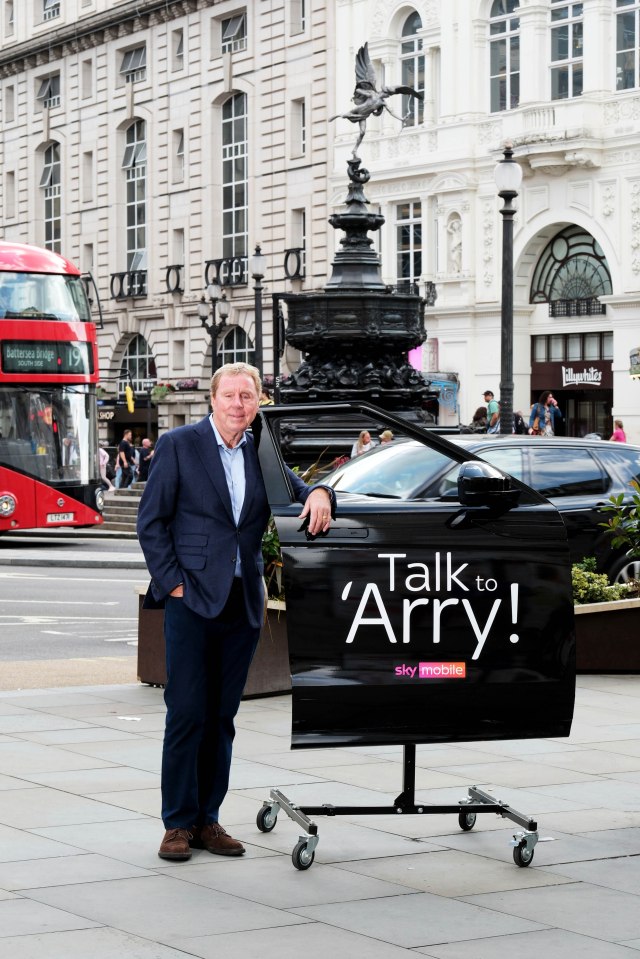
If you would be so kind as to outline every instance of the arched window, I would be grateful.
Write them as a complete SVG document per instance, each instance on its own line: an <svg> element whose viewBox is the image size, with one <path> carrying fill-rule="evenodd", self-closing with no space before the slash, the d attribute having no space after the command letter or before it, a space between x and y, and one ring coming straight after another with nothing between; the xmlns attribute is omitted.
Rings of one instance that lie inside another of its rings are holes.
<svg viewBox="0 0 640 959"><path fill-rule="evenodd" d="M147 262L146 229L147 216L146 205L146 162L147 158L146 125L144 121L138 119L126 129L126 142L122 165L126 176L126 235L127 271L137 274L131 288L132 295L143 295L146 291L146 274Z"/></svg>
<svg viewBox="0 0 640 959"><path fill-rule="evenodd" d="M218 351L218 358L220 366L226 363L245 362L253 365L255 361L254 345L241 327L233 326L228 331L220 343Z"/></svg>
<svg viewBox="0 0 640 959"><path fill-rule="evenodd" d="M491 112L503 111L519 106L519 82L520 78L519 65L520 56L519 17L512 14L519 9L519 0L494 0L491 8L490 19L490 90Z"/></svg>
<svg viewBox="0 0 640 959"><path fill-rule="evenodd" d="M246 274L246 260L248 248L248 146L247 123L247 98L245 94L236 94L224 102L222 109L222 182L223 186L222 205L223 221L222 225L223 243L223 258L237 257L241 258L234 268L233 275L228 278L228 282L242 282Z"/></svg>
<svg viewBox="0 0 640 959"><path fill-rule="evenodd" d="M423 39L417 35L422 28L422 22L418 13L414 12L405 21L402 31L401 53L402 83L424 94L425 90L425 58L423 52ZM402 116L406 117L405 126L412 126L424 123L424 101L403 93L402 102Z"/></svg>
<svg viewBox="0 0 640 959"><path fill-rule="evenodd" d="M129 382L129 376L134 392L143 395L149 382L157 383L157 373L155 360L148 343L144 337L138 334L129 343L123 356L118 384L118 392L121 397L124 393L124 388ZM122 376L124 370L128 371L128 376Z"/></svg>
<svg viewBox="0 0 640 959"><path fill-rule="evenodd" d="M604 312L604 306L596 299L602 295L610 295L612 291L611 277L603 251L593 236L574 224L562 230L549 242L540 257L533 276L530 299L531 303L549 302L550 316L598 315Z"/></svg>
<svg viewBox="0 0 640 959"><path fill-rule="evenodd" d="M44 194L44 205L45 247L55 252L61 253L61 181L60 147L58 143L53 143L44 151L43 160L43 169L40 184Z"/></svg>

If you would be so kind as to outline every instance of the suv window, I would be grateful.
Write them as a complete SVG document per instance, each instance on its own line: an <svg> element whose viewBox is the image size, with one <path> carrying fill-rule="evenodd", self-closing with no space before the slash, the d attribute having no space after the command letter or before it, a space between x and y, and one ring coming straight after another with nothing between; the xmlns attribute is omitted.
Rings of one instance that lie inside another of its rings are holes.
<svg viewBox="0 0 640 959"><path fill-rule="evenodd" d="M637 449L624 448L618 444L612 443L610 447L598 451L598 455L608 470L622 486L628 486L633 479L640 483L640 454Z"/></svg>
<svg viewBox="0 0 640 959"><path fill-rule="evenodd" d="M596 493L606 493L610 485L609 479L589 451L576 448L563 447L556 450L547 448L530 448L531 464L531 486L547 497L563 497Z"/></svg>
<svg viewBox="0 0 640 959"><path fill-rule="evenodd" d="M476 454L481 456L491 464L506 473L521 481L526 483L526 479L524 475L523 452L522 448L509 448L504 445L499 447L475 450Z"/></svg>

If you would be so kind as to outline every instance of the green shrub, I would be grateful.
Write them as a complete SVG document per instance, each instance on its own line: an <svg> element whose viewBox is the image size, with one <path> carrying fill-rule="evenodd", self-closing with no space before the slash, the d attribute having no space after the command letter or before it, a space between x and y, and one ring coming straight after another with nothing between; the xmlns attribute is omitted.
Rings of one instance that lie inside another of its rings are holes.
<svg viewBox="0 0 640 959"><path fill-rule="evenodd" d="M636 480L632 480L630 484L634 490L631 498L631 502L624 506L625 494L621 493L617 496L609 496L610 505L602 507L602 511L612 514L605 523L599 524L612 535L612 547L627 546L630 556L640 556L640 485Z"/></svg>
<svg viewBox="0 0 640 959"><path fill-rule="evenodd" d="M627 598L634 592L634 588L627 584L617 584L611 585L606 574L596 573L596 561L592 556L572 566L572 577L573 597L575 605L598 602L605 602Z"/></svg>

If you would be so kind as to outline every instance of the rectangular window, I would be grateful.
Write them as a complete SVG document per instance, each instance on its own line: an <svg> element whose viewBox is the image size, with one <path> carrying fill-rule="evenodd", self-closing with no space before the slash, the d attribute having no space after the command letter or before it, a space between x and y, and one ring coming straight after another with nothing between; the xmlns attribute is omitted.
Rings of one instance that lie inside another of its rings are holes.
<svg viewBox="0 0 640 959"><path fill-rule="evenodd" d="M533 346L532 355L533 362L546 362L547 358L546 341L546 336L533 337Z"/></svg>
<svg viewBox="0 0 640 959"><path fill-rule="evenodd" d="M82 255L81 262L83 271L86 272L92 273L94 269L94 247L93 243L85 243L82 248Z"/></svg>
<svg viewBox="0 0 640 959"><path fill-rule="evenodd" d="M566 360L580 360L582 351L582 341L581 334L569 334L567 337L567 341Z"/></svg>
<svg viewBox="0 0 640 959"><path fill-rule="evenodd" d="M305 0L290 0L290 32L292 36L305 32L306 27L306 8Z"/></svg>
<svg viewBox="0 0 640 959"><path fill-rule="evenodd" d="M576 97L582 94L583 82L583 3L561 3L561 0L552 0L553 5L551 12L551 99L556 100Z"/></svg>
<svg viewBox="0 0 640 959"><path fill-rule="evenodd" d="M43 20L46 21L51 20L60 16L60 0L43 0L42 4Z"/></svg>
<svg viewBox="0 0 640 959"><path fill-rule="evenodd" d="M306 123L306 104L304 99L292 100L291 119L291 157L295 158L304 156L306 152L306 142L307 138Z"/></svg>
<svg viewBox="0 0 640 959"><path fill-rule="evenodd" d="M180 228L172 230L172 264L183 266L185 262L185 230Z"/></svg>
<svg viewBox="0 0 640 959"><path fill-rule="evenodd" d="M246 50L247 44L246 19L246 12L242 13L225 20L221 21L221 47L223 53L229 53Z"/></svg>
<svg viewBox="0 0 640 959"><path fill-rule="evenodd" d="M14 12L14 0L6 0L4 7L4 21L5 37L11 37L14 32L15 17Z"/></svg>
<svg viewBox="0 0 640 959"><path fill-rule="evenodd" d="M5 88L4 103L4 119L5 123L13 122L15 119L15 88L12 83Z"/></svg>
<svg viewBox="0 0 640 959"><path fill-rule="evenodd" d="M173 345L173 366L174 370L185 370L185 344L184 340L174 340Z"/></svg>
<svg viewBox="0 0 640 959"><path fill-rule="evenodd" d="M420 201L408 201L396 206L396 245L397 279L399 284L418 283L422 270L422 214Z"/></svg>
<svg viewBox="0 0 640 959"><path fill-rule="evenodd" d="M581 362L604 360L611 360L613 356L613 332L590 332L586 333L559 334L534 336L532 340L531 358L533 363L554 362Z"/></svg>
<svg viewBox="0 0 640 959"><path fill-rule="evenodd" d="M306 210L304 208L291 210L291 225L292 247L286 254L287 258L285 262L285 273L287 277L305 278L306 272L306 253L307 243Z"/></svg>
<svg viewBox="0 0 640 959"><path fill-rule="evenodd" d="M177 129L172 132L173 148L173 183L183 182L185 174L185 138L183 129Z"/></svg>
<svg viewBox="0 0 640 959"><path fill-rule="evenodd" d="M144 45L124 52L121 63L119 72L124 78L126 82L138 82L146 79L146 46Z"/></svg>
<svg viewBox="0 0 640 959"><path fill-rule="evenodd" d="M45 78L41 80L36 97L41 104L43 108L50 108L59 106L61 101L60 94L60 74L58 73Z"/></svg>
<svg viewBox="0 0 640 959"><path fill-rule="evenodd" d="M83 99L92 98L94 94L93 83L93 61L90 59L81 62L81 95Z"/></svg>
<svg viewBox="0 0 640 959"><path fill-rule="evenodd" d="M184 69L184 29L173 30L171 36L171 54L172 70L176 71Z"/></svg>
<svg viewBox="0 0 640 959"><path fill-rule="evenodd" d="M94 200L94 155L92 151L83 152L82 159L82 200L85 204Z"/></svg>
<svg viewBox="0 0 640 959"><path fill-rule="evenodd" d="M519 30L520 26L519 17L506 16L500 12L491 19L489 28L490 64L490 104L491 112L499 112L517 107L519 103L519 82L520 76L519 65L520 43ZM498 9L498 4L493 5Z"/></svg>
<svg viewBox="0 0 640 959"><path fill-rule="evenodd" d="M15 217L16 207L16 177L14 171L7 171L5 174L4 212L4 219L11 219Z"/></svg>
<svg viewBox="0 0 640 959"><path fill-rule="evenodd" d="M638 86L638 32L640 10L637 2L629 3L622 0L617 0L616 8L633 7L616 14L616 91L632 89Z"/></svg>

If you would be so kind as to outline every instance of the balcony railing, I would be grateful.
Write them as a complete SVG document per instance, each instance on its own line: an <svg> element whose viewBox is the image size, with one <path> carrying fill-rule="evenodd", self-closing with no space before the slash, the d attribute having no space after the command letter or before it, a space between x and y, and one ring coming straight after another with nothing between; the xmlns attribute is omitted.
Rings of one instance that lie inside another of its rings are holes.
<svg viewBox="0 0 640 959"><path fill-rule="evenodd" d="M118 300L145 297L147 294L147 270L132 270L123 272L111 274L110 288L111 298Z"/></svg>
<svg viewBox="0 0 640 959"><path fill-rule="evenodd" d="M244 255L224 258L205 260L205 286L214 283L223 287L245 286L248 282L247 270L248 258Z"/></svg>
<svg viewBox="0 0 640 959"><path fill-rule="evenodd" d="M554 317L563 317L586 316L604 315L606 312L606 304L602 304L596 297L591 298L577 299L565 299L551 300L549 303L549 316Z"/></svg>

